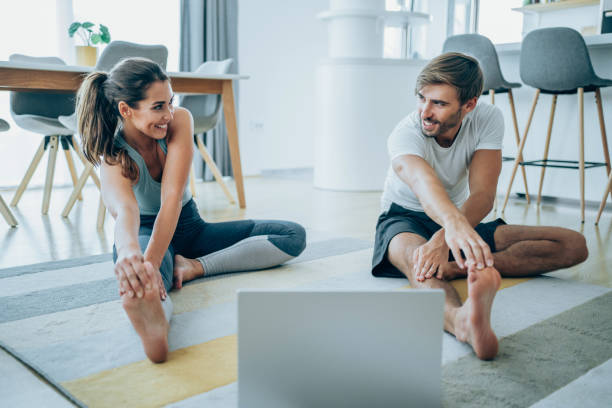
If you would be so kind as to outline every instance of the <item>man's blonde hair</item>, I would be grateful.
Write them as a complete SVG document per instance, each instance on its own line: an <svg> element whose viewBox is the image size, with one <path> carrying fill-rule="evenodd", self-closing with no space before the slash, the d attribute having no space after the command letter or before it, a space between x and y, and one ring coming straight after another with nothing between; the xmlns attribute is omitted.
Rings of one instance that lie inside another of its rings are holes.
<svg viewBox="0 0 612 408"><path fill-rule="evenodd" d="M478 62L475 58L464 54L453 52L449 52L441 55L431 60L419 74L416 81L415 94L419 92L423 87L430 85L446 84L454 87L457 91L458 98L461 105L473 98L481 95L483 89L484 83L483 75Z"/></svg>

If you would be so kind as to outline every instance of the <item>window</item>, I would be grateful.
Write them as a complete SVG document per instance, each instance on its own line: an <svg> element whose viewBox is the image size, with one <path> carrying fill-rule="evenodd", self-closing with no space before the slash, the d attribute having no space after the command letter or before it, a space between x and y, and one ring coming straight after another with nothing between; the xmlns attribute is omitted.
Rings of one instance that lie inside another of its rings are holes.
<svg viewBox="0 0 612 408"><path fill-rule="evenodd" d="M145 44L165 44L169 51L167 67L168 71L178 71L179 61L180 29L180 11L179 0L107 0L102 3L91 0L68 0L58 1L20 0L5 8L4 21L0 28L0 36L11 41L0 41L0 60L8 60L9 54L18 53L35 56L59 56L68 61L72 56L62 56L62 49L73 52L72 46L65 48L65 42L70 40L67 34L66 16L72 14L75 21L90 21L97 24L101 23L109 27L113 40L122 40ZM10 117L9 93L2 91L0 95L0 117L9 122L12 128L0 135L0 162L8 171L0 171L0 187L16 186L21 180L41 140L41 135L25 131L17 127ZM71 184L71 179L62 153L57 157L54 185ZM46 156L41 162L30 183L31 186L45 184ZM56 5L60 5L65 8L61 10ZM77 38L73 43L80 44Z"/></svg>
<svg viewBox="0 0 612 408"><path fill-rule="evenodd" d="M475 28L477 24L476 18L478 15L477 11L479 4L479 0L449 0L448 3L447 26L447 36L476 32Z"/></svg>
<svg viewBox="0 0 612 408"><path fill-rule="evenodd" d="M424 39L425 33L422 27L411 27L407 24L401 25L386 25L384 29L384 37L383 58L420 58L422 53L415 44L417 39ZM385 0L385 9L388 11L403 11L426 12L427 0ZM419 42L424 45L424 41Z"/></svg>
<svg viewBox="0 0 612 408"><path fill-rule="evenodd" d="M495 44L501 43L522 42L522 36L523 14L511 9L522 7L523 0L480 0L479 5L478 29L477 32L489 38Z"/></svg>
<svg viewBox="0 0 612 408"><path fill-rule="evenodd" d="M94 1L73 0L74 20L79 21L90 21L97 24L101 23L108 26L113 40L121 40L144 44L164 44L168 49L168 56L167 71L179 71L180 23L180 9L179 0L170 1L164 0L106 0L102 3Z"/></svg>
<svg viewBox="0 0 612 408"><path fill-rule="evenodd" d="M518 8L522 6L523 0L448 0L448 7L447 36L476 32L487 37L494 43L520 42L523 39L521 34L523 21L523 14L512 10L514 8Z"/></svg>

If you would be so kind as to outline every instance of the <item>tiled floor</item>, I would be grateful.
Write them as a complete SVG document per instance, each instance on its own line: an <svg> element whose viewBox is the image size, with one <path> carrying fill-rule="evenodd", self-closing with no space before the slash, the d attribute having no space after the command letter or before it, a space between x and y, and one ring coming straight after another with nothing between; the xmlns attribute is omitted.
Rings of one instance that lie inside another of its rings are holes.
<svg viewBox="0 0 612 408"><path fill-rule="evenodd" d="M293 220L307 226L309 230L369 240L373 240L374 228L379 211L380 192L334 192L312 188L311 176L288 177L274 176L246 178L247 209L243 210L229 204L216 183L199 183L196 200L204 218L209 221L221 221L248 218ZM57 188L53 192L49 214L43 217L40 213L42 190L27 191L14 213L20 225L16 228L9 228L0 219L0 268L106 253L112 250L114 221L108 215L104 230L97 231L95 224L99 194L94 186L88 186L84 192L84 200L77 204L66 220L60 214L70 193L69 188ZM547 204L543 204L539 209L520 200L510 202L503 217L509 224L556 225L581 231L585 234L590 252L588 260L579 266L552 273L553 276L612 287L612 204L608 204L599 226L594 225L596 209L587 209L585 225L579 222L579 208ZM4 352L0 352L0 406L69 406L71 405ZM0 191L6 202L10 201L15 191Z"/></svg>

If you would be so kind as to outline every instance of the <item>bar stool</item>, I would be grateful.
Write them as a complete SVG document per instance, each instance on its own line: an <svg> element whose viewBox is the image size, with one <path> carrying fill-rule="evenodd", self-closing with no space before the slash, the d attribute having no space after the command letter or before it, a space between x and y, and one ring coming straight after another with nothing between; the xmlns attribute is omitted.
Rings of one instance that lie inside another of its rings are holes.
<svg viewBox="0 0 612 408"><path fill-rule="evenodd" d="M0 195L0 213L8 224L12 227L16 227L18 223L14 216L5 202ZM0 132L6 131L10 128L8 123L2 119L0 119Z"/></svg>
<svg viewBox="0 0 612 408"><path fill-rule="evenodd" d="M462 34L449 37L445 40L443 47L443 52L458 52L469 55L477 59L484 76L484 80L483 95L491 94L491 104L495 104L495 94L507 93L508 95L515 133L516 144L519 146L520 140L515 107L513 97L512 89L521 87L521 83L512 83L505 80L502 74L497 53L493 44L487 37L477 34ZM521 167L524 183L527 203L530 203L527 180L525 170L523 166ZM503 156L502 161L512 161L515 159L511 157ZM523 161L522 156L519 156L519 162ZM497 206L497 199L495 205L495 211Z"/></svg>
<svg viewBox="0 0 612 408"><path fill-rule="evenodd" d="M579 169L581 204L581 220L584 224L585 214L584 183L584 169L605 166L609 175L610 163L601 99L600 88L612 85L612 80L599 78L595 73L583 37L575 30L564 27L554 27L534 30L527 34L522 43L520 59L520 73L522 82L537 89L515 163L502 210L505 209L527 137L533 115L540 93L552 94L551 110L543 159L526 162L521 164L542 167L538 197L538 204L540 203L543 181L546 167ZM547 159L557 98L559 94L578 94L579 144L579 161ZM594 92L598 112L605 162L584 162L584 92Z"/></svg>
<svg viewBox="0 0 612 408"><path fill-rule="evenodd" d="M595 224L596 225L598 224L602 213L605 207L608 195L608 194L612 195L612 174L610 174L609 177L600 206L598 212Z"/></svg>

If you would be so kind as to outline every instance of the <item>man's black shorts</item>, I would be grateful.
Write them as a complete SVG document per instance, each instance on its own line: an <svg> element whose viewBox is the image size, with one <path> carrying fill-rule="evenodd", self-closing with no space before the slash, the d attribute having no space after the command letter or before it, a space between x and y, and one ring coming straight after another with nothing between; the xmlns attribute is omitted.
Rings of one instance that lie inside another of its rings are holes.
<svg viewBox="0 0 612 408"><path fill-rule="evenodd" d="M372 274L377 277L405 277L402 273L389 262L386 255L389 244L393 237L400 233L406 232L417 234L429 240L434 233L442 227L439 225L423 212L419 212L406 209L392 202L390 209L380 215L377 223L373 257L372 264ZM478 224L474 229L489 246L492 252L496 251L494 239L494 232L498 226L507 224L500 217L494 221ZM451 254L449 250L449 260L454 260Z"/></svg>

